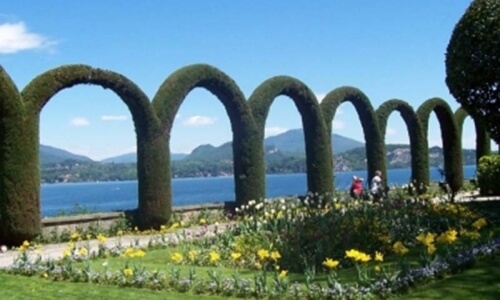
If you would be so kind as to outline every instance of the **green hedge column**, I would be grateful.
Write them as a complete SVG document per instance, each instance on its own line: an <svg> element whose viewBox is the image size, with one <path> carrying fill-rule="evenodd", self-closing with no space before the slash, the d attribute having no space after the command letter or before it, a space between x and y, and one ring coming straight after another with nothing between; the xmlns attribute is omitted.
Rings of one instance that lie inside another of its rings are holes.
<svg viewBox="0 0 500 300"><path fill-rule="evenodd" d="M29 149L37 149L30 152L26 159L29 166L38 166L39 123L40 113L45 104L60 90L80 84L92 84L108 88L115 92L127 106L131 113L134 123L137 139L138 157L137 170L138 174L139 198L137 221L140 228L158 228L169 220L171 212L171 198L169 192L169 173L167 167L166 138L161 135L160 124L154 112L146 95L132 82L123 76L113 72L96 69L83 65L67 65L48 71L35 78L22 92L22 98L27 108L24 132L28 139ZM39 168L33 168L31 178L36 178L32 188L37 193L37 201L39 201Z"/></svg>
<svg viewBox="0 0 500 300"><path fill-rule="evenodd" d="M39 172L37 146L30 144L27 133L28 129L23 125L25 120L24 107L17 89L7 73L0 66L0 243L18 247L25 240L30 240L41 233L41 225L39 195L39 188L40 184L39 177L35 175Z"/></svg>
<svg viewBox="0 0 500 300"><path fill-rule="evenodd" d="M446 181L450 186L453 192L457 192L462 187L463 181L462 153L460 136L457 123L455 120L454 114L448 104L443 100L439 98L433 98L424 102L417 110L417 115L420 120L425 138L424 138L426 153L423 157L427 170L427 176L429 176L428 148L429 149L427 137L428 133L428 125L431 112L435 112L440 125L441 133L443 144L444 168Z"/></svg>
<svg viewBox="0 0 500 300"><path fill-rule="evenodd" d="M491 151L491 142L490 137L484 124L477 118L471 117L474 123L476 135L476 164L478 164L481 157L485 156L490 155ZM461 107L455 111L455 117L457 124L459 132L460 140L462 140L463 130L463 125L465 118L469 115L467 111Z"/></svg>
<svg viewBox="0 0 500 300"><path fill-rule="evenodd" d="M303 83L296 79L285 76L278 76L267 80L260 85L252 94L248 102L258 128L259 136L258 146L260 155L264 157L264 139L265 123L271 106L276 97L281 95L285 95L291 98L295 104L301 116L305 139L307 172L308 192L321 197L327 197L333 194L333 179L332 158L330 140L318 102L312 91Z"/></svg>
<svg viewBox="0 0 500 300"><path fill-rule="evenodd" d="M425 139L419 119L411 106L407 102L397 99L393 99L383 103L377 110L376 112L381 133L384 140L384 150L385 148L385 136L388 119L391 113L398 110L406 125L410 142L412 174L412 181L416 186L417 192L425 192L425 187L429 185L428 178L428 168L424 167L427 161L423 157L427 152L425 148L426 144L422 139ZM386 151L384 151L384 158L386 155Z"/></svg>
<svg viewBox="0 0 500 300"><path fill-rule="evenodd" d="M175 117L179 108L190 91L198 87L205 88L217 97L223 104L230 119L233 136L233 154L235 187L236 205L242 205L253 199L258 200L265 196L265 173L263 157L259 151L259 138L254 121L243 94L237 85L228 75L209 65L198 64L182 68L170 75L161 85L153 100L153 106L162 124L162 131L169 137Z"/></svg>
<svg viewBox="0 0 500 300"><path fill-rule="evenodd" d="M327 94L321 103L322 112L327 126L329 135L331 136L332 130L332 123L337 109L343 102L351 102L354 106L356 110L363 129L364 137L366 142L365 146L367 159L368 179L371 179L374 175L376 170L382 171L384 181L387 182L385 157L383 139L379 129L377 117L368 98L363 92L356 88L352 87L340 87Z"/></svg>

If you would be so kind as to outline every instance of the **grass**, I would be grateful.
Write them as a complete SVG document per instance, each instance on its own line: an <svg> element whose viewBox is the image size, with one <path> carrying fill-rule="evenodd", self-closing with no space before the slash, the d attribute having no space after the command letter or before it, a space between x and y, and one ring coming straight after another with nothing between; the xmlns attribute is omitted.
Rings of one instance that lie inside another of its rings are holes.
<svg viewBox="0 0 500 300"><path fill-rule="evenodd" d="M457 275L449 277L444 280L434 282L424 286L421 286L410 294L401 296L401 299L478 299L500 299L500 256L495 258L479 262L475 267Z"/></svg>
<svg viewBox="0 0 500 300"><path fill-rule="evenodd" d="M0 289L2 293L2 299L22 300L27 299L88 299L94 297L98 299L133 299L154 300L158 299L209 300L236 299L215 296L186 294L162 291L154 291L146 289L123 288L82 283L54 282L42 278L11 275L0 273ZM493 259L479 262L474 268L450 277L445 280L435 282L422 286L408 294L395 297L399 299L483 299L500 299L500 256Z"/></svg>
<svg viewBox="0 0 500 300"><path fill-rule="evenodd" d="M128 288L121 288L113 286L106 286L93 284L61 282L56 282L37 277L30 277L11 275L0 273L0 289L2 294L1 298L10 300L41 299L53 300L66 299L86 299L108 299L112 300L131 299L141 299L145 300L168 299L175 300L179 299L186 300L213 300L230 299L216 296L185 294L161 291L155 291L146 289Z"/></svg>

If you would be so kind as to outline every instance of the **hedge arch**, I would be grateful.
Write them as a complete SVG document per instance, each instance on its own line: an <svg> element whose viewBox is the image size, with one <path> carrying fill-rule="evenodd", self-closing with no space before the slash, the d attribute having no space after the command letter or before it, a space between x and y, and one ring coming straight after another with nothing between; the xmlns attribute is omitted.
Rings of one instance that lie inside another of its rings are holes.
<svg viewBox="0 0 500 300"><path fill-rule="evenodd" d="M241 91L235 82L226 74L212 66L203 64L197 64L184 67L170 75L162 84L153 99L152 104L161 122L162 131L168 140L167 149L168 157L167 161L168 177L167 182L170 184L170 134L175 116L180 106L189 92L198 87L204 88L213 94L221 101L230 119L233 136L233 155L236 205L241 205L252 199L259 200L265 197L265 176L264 161L258 149L259 139L255 124L250 110ZM170 185L168 191L170 195Z"/></svg>
<svg viewBox="0 0 500 300"><path fill-rule="evenodd" d="M427 182L429 182L428 142L427 138L428 132L428 125L431 112L435 113L438 119L440 126L443 144L444 166L445 178L453 192L457 192L462 187L463 181L462 155L461 142L457 123L455 119L454 114L448 104L443 100L439 98L431 98L423 103L417 110L417 115L419 118L423 129L425 148L425 155L422 156L424 164L423 165L426 169Z"/></svg>
<svg viewBox="0 0 500 300"><path fill-rule="evenodd" d="M482 122L476 118L470 116L474 123L476 135L476 166L479 162L479 159L483 156L490 155L491 151L491 140L486 128ZM460 140L462 139L463 133L463 124L466 118L471 115L467 112L464 108L460 107L455 111L455 117L458 127Z"/></svg>
<svg viewBox="0 0 500 300"><path fill-rule="evenodd" d="M382 170L384 182L387 180L383 139L379 127L377 117L368 97L359 89L352 87L340 87L329 92L322 101L320 105L327 128L328 134L331 140L332 124L337 108L344 102L350 102L355 108L362 126L366 143L365 145L367 161L367 166L368 178L372 178L377 170Z"/></svg>
<svg viewBox="0 0 500 300"><path fill-rule="evenodd" d="M24 106L17 88L4 69L0 65L0 244L19 245L23 241L34 237L41 233L41 224L38 197L39 182L34 174L38 172L39 166L35 164L27 165L25 152L32 150L26 135L26 129L21 126L24 118Z"/></svg>
<svg viewBox="0 0 500 300"><path fill-rule="evenodd" d="M422 157L426 155L424 137L420 121L411 105L402 100L397 99L393 99L382 103L376 111L378 122L384 143L384 150L385 148L385 138L388 119L393 111L398 111L400 114L406 125L410 141L411 161L411 166L412 172L411 179L416 185L419 192L424 192L424 187L428 185L426 173L429 170L424 167L425 161ZM386 157L386 151L384 151L384 157Z"/></svg>
<svg viewBox="0 0 500 300"><path fill-rule="evenodd" d="M270 108L276 97L283 95L289 97L294 103L301 116L305 138L308 192L315 195L324 196L332 195L333 189L333 177L332 160L330 140L324 120L322 115L320 106L313 92L302 82L294 78L286 76L279 76L268 79L257 87L249 99L248 104L252 112L258 130L259 142L259 156L264 157L264 138L265 124Z"/></svg>
<svg viewBox="0 0 500 300"><path fill-rule="evenodd" d="M160 123L151 107L148 97L131 81L122 75L109 71L94 68L84 65L67 65L50 70L40 75L31 81L20 94L26 107L25 120L25 133L28 137L25 153L24 163L32 169L30 177L33 183L32 190L36 192L36 196L31 199L30 207L39 201L39 176L38 165L39 125L40 113L46 103L59 91L80 84L90 84L108 88L115 92L126 105L131 113L136 131L137 145L137 164L139 195L137 217L136 221L138 226L144 229L149 228L158 228L169 220L171 212L171 200L167 191L168 172L166 166L167 161L166 154L165 138L161 133Z"/></svg>

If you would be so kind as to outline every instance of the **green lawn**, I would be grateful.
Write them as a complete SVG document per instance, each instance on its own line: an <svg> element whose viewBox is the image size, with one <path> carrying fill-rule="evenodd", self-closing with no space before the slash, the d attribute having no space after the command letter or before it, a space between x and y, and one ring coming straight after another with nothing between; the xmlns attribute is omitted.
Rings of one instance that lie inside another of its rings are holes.
<svg viewBox="0 0 500 300"><path fill-rule="evenodd" d="M43 299L57 300L62 299L107 299L111 300L132 299L152 300L161 299L163 300L168 299L174 300L178 299L187 300L213 300L230 299L215 296L184 294L162 291L154 291L146 289L126 288L121 288L113 286L106 286L93 284L61 282L55 282L37 277L31 277L8 275L0 272L0 282L1 298L10 300Z"/></svg>
<svg viewBox="0 0 500 300"><path fill-rule="evenodd" d="M0 273L0 289L2 293L2 299L88 299L94 297L98 299L139 299L148 300L165 299L200 300L235 299L204 295L182 294L164 291L154 291L146 289L124 288L81 283L55 282L37 277L14 276ZM500 256L496 258L481 262L474 268L446 279L423 286L408 294L396 297L398 299L494 299L500 299Z"/></svg>
<svg viewBox="0 0 500 300"><path fill-rule="evenodd" d="M479 299L500 299L500 256L493 259L482 261L473 268L444 280L435 282L421 287L407 295L400 297L402 299Z"/></svg>

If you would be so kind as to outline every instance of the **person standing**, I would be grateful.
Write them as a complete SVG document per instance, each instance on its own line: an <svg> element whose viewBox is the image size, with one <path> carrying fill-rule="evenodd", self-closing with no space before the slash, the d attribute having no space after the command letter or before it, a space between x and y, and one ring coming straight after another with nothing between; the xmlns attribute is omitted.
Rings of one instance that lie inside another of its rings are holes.
<svg viewBox="0 0 500 300"><path fill-rule="evenodd" d="M380 170L377 170L374 177L372 178L371 183L370 192L373 198L374 202L379 202L382 197L383 193L382 182L382 174Z"/></svg>
<svg viewBox="0 0 500 300"><path fill-rule="evenodd" d="M360 199L362 196L363 192L363 188L362 184L363 178L357 177L358 176L353 176L353 180L351 185L350 192L351 197L355 199Z"/></svg>

